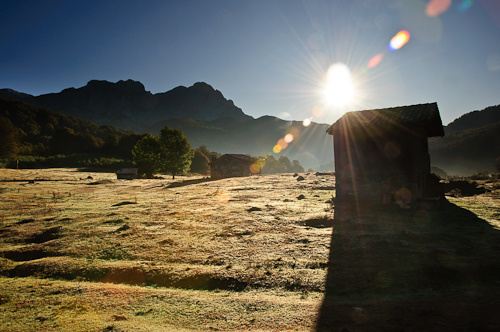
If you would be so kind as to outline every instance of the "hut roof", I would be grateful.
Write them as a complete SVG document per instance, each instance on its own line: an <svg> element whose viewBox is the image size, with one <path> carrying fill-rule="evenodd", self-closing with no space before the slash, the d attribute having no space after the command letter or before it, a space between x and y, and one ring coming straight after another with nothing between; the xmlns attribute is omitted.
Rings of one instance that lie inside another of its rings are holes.
<svg viewBox="0 0 500 332"><path fill-rule="evenodd" d="M236 159L236 160L247 163L251 163L255 161L255 158L252 157L247 155L241 154L225 154L219 158L215 160L210 163L211 164L215 163L226 158Z"/></svg>
<svg viewBox="0 0 500 332"><path fill-rule="evenodd" d="M359 128L366 126L394 126L409 130L410 128L423 127L427 128L427 137L444 136L444 132L438 108L436 103L429 103L427 104L422 104L381 109L347 112L338 120L333 125L328 128L327 133L332 135L336 129L341 123L346 126L352 129Z"/></svg>
<svg viewBox="0 0 500 332"><path fill-rule="evenodd" d="M137 174L138 172L138 168L124 168L119 170L115 173L118 174Z"/></svg>

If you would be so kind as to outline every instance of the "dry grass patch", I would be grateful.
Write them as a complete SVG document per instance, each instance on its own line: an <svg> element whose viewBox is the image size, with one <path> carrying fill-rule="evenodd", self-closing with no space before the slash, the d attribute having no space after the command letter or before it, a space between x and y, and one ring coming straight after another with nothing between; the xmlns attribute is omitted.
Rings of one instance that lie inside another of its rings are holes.
<svg viewBox="0 0 500 332"><path fill-rule="evenodd" d="M314 316L321 299L320 294L312 293L306 295L294 292L273 291L266 293L251 291L240 293L225 291L199 291L143 287L83 282L69 282L28 277L20 279L10 278L0 278L3 287L0 296L0 322L3 329L8 330L39 331L59 331L63 330L88 331L123 331L127 330L142 331L255 330L266 330L297 331L307 329L314 324Z"/></svg>
<svg viewBox="0 0 500 332"><path fill-rule="evenodd" d="M302 174L304 180L300 181L291 174L256 176L212 181L201 177L177 177L175 182L168 179L117 181L114 174L50 170L0 170L0 218L0 325L5 330L145 331L252 330L312 330L321 305L342 316L340 322L352 332L370 326L402 327L395 312L406 302L410 304L399 311L407 314L406 326L423 326L416 317L430 319L423 307L446 316L442 324L451 324L450 313L457 303L488 299L499 293L495 280L500 252L497 234L490 225L498 226L499 190L494 189L473 197L449 198L452 202L471 211L488 222L484 222L466 210L426 211L408 211L396 217L386 213L362 216L356 221L332 221L334 178L329 174ZM446 299L447 310L436 307L436 296ZM320 314L321 326L332 327ZM457 308L456 315L471 317ZM496 321L483 315L489 325ZM448 294L466 294L458 299ZM45 181L27 182L38 177Z"/></svg>
<svg viewBox="0 0 500 332"><path fill-rule="evenodd" d="M328 222L325 210L332 193L321 189L313 190L308 185L319 179L311 174L299 183L291 174L229 179L213 181L198 177L179 177L175 182L168 180L115 180L111 174L87 173L79 174L73 170L35 170L19 171L5 170L0 179L29 179L43 177L46 181L31 183L20 181L1 182L0 240L1 272L17 292L27 294L32 284L62 285L58 296L65 296L67 304L56 306L59 310L72 312L74 316L67 322L43 304L42 293L35 295L29 304L21 304L26 311L2 311L0 318L13 325L18 315L26 315L15 326L25 326L27 330L36 330L42 326L48 329L105 330L123 330L136 325L138 330L199 330L201 326L211 326L215 329L229 330L254 329L304 330L312 327L320 297L317 292L323 290L331 229L316 227L317 220ZM112 299L98 298L95 302L74 292L79 287L91 292L95 287L104 290L120 289L134 300L133 291L165 293L164 287L170 289L168 295L156 295L137 307L136 311L117 305ZM96 304L122 309L101 313L97 309ZM16 306L24 300L8 295L7 304ZM175 301L168 297L178 295ZM44 310L51 314L41 315Z"/></svg>

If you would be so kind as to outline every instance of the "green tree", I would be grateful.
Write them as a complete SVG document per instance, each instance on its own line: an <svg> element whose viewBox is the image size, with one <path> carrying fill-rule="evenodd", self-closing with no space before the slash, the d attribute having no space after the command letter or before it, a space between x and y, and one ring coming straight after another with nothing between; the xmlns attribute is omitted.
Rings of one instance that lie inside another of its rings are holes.
<svg viewBox="0 0 500 332"><path fill-rule="evenodd" d="M0 141L0 157L12 158L16 156L19 152L20 147L19 138L19 131L9 119L0 116L0 133L2 133L2 137Z"/></svg>
<svg viewBox="0 0 500 332"><path fill-rule="evenodd" d="M194 153L186 136L181 130L166 127L161 130L159 139L160 145L160 170L168 174L171 174L174 180L176 175L182 174L189 170Z"/></svg>
<svg viewBox="0 0 500 332"><path fill-rule="evenodd" d="M108 134L105 141L103 149L106 153L112 155L116 155L119 145L120 141L120 137L116 134Z"/></svg>
<svg viewBox="0 0 500 332"><path fill-rule="evenodd" d="M73 129L66 127L58 128L52 137L50 144L53 153L58 154L70 154L80 152L82 152L83 148L83 139L81 134L76 133Z"/></svg>
<svg viewBox="0 0 500 332"><path fill-rule="evenodd" d="M210 158L211 153L205 145L202 145L197 149L208 158Z"/></svg>
<svg viewBox="0 0 500 332"><path fill-rule="evenodd" d="M299 161L298 160L294 160L293 159L292 164L291 172L294 172L299 173L304 172L304 168L301 166Z"/></svg>
<svg viewBox="0 0 500 332"><path fill-rule="evenodd" d="M82 137L82 144L83 144L82 148L83 148L85 152L98 152L100 148L104 145L104 141L100 138L94 136L90 134L87 134Z"/></svg>
<svg viewBox="0 0 500 332"><path fill-rule="evenodd" d="M264 174L269 174L282 173L285 171L284 166L277 161L272 155L268 155L264 158L264 162L261 171Z"/></svg>
<svg viewBox="0 0 500 332"><path fill-rule="evenodd" d="M209 166L209 160L207 156L199 149L195 149L190 169L190 172L195 173L201 174L205 175L208 174Z"/></svg>
<svg viewBox="0 0 500 332"><path fill-rule="evenodd" d="M133 160L134 158L134 163L139 169L139 174L144 175L148 178L152 178L154 174L160 170L159 166L160 164L160 143L158 138L150 134L148 134L139 140L132 150Z"/></svg>
<svg viewBox="0 0 500 332"><path fill-rule="evenodd" d="M138 142L138 141L144 137L144 135L139 135L131 133L124 133L120 138L118 147L113 155L118 156L127 159L132 157L131 152L133 148Z"/></svg>
<svg viewBox="0 0 500 332"><path fill-rule="evenodd" d="M278 160L278 164L279 163L282 165L284 173L285 172L291 172L292 170L293 165L292 164L287 156L280 156Z"/></svg>

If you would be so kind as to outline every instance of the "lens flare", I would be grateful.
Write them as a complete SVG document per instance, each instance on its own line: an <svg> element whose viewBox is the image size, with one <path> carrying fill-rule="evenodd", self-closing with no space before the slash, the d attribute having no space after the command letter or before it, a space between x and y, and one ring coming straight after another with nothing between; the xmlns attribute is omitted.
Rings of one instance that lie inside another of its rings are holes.
<svg viewBox="0 0 500 332"><path fill-rule="evenodd" d="M372 57L368 63L368 68L373 68L377 66L381 61L383 59L383 55L384 54L380 53Z"/></svg>
<svg viewBox="0 0 500 332"><path fill-rule="evenodd" d="M278 114L278 118L283 119L281 120L285 120L287 121L291 119L291 115L289 113L285 112L282 112Z"/></svg>
<svg viewBox="0 0 500 332"><path fill-rule="evenodd" d="M300 137L299 136L300 132L298 128L294 126L290 127L289 128L287 131L287 135L288 134L292 135L292 138L296 140Z"/></svg>
<svg viewBox="0 0 500 332"><path fill-rule="evenodd" d="M311 123L311 119L307 118L304 120L303 121L303 125L304 127L308 127Z"/></svg>
<svg viewBox="0 0 500 332"><path fill-rule="evenodd" d="M411 202L412 198L412 194L411 193L408 189L403 187L403 188L398 189L395 193L395 199L398 204L403 207L404 206Z"/></svg>
<svg viewBox="0 0 500 332"><path fill-rule="evenodd" d="M388 46L389 51L394 51L399 49L403 46L409 41L410 37L409 31L403 30L399 32L391 39L391 40Z"/></svg>
<svg viewBox="0 0 500 332"><path fill-rule="evenodd" d="M282 148L280 149L283 150L287 148L288 147L288 143L284 140L286 139L283 139L283 138L279 140L277 144L278 145Z"/></svg>
<svg viewBox="0 0 500 332"><path fill-rule="evenodd" d="M263 160L259 159L250 166L250 170L252 174L256 174L260 173L262 166L264 162Z"/></svg>
<svg viewBox="0 0 500 332"><path fill-rule="evenodd" d="M282 149L280 145L275 145L273 148L273 152L277 154L278 153L280 153Z"/></svg>
<svg viewBox="0 0 500 332"><path fill-rule="evenodd" d="M293 135L289 133L290 134L285 135L284 140L286 143L290 143L292 142L294 138Z"/></svg>
<svg viewBox="0 0 500 332"><path fill-rule="evenodd" d="M426 9L426 15L430 17L436 17L444 13L451 6L452 2L451 0L432 0L427 4Z"/></svg>
<svg viewBox="0 0 500 332"><path fill-rule="evenodd" d="M474 0L465 0L461 2L458 7L458 11L463 13L464 12L468 10L474 3Z"/></svg>
<svg viewBox="0 0 500 332"><path fill-rule="evenodd" d="M225 190L220 190L222 191L217 191L217 197L219 201L219 202L224 203L228 203L230 197L229 193Z"/></svg>
<svg viewBox="0 0 500 332"><path fill-rule="evenodd" d="M315 106L312 111L313 115L318 118L319 117L323 115L323 108L319 106Z"/></svg>

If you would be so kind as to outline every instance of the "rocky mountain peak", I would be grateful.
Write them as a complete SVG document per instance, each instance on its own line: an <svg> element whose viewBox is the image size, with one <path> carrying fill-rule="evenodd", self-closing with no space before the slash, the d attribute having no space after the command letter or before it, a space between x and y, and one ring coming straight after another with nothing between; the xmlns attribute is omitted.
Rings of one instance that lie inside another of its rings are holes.
<svg viewBox="0 0 500 332"><path fill-rule="evenodd" d="M193 90L209 92L214 91L216 90L210 85L204 82L197 82L192 85Z"/></svg>
<svg viewBox="0 0 500 332"><path fill-rule="evenodd" d="M223 118L230 118L238 123L253 118L247 115L230 100L225 99L222 93L205 82L198 82L190 87L179 86L167 92L154 94L146 91L144 85L140 82L129 79L114 83L103 80L91 80L85 86L78 88L69 88L57 93L52 93L33 97L11 90L4 89L0 93L14 99L20 99L31 103L37 106L50 109L69 115L92 121L98 124L109 124L117 127L140 132L146 131L157 123L168 119L179 118L190 118L201 121L211 121Z"/></svg>
<svg viewBox="0 0 500 332"><path fill-rule="evenodd" d="M103 80L92 80L88 82L86 86L80 89L101 90L113 90L118 92L138 94L146 92L144 85L140 82L129 79L125 81L121 80L115 83L113 83Z"/></svg>

